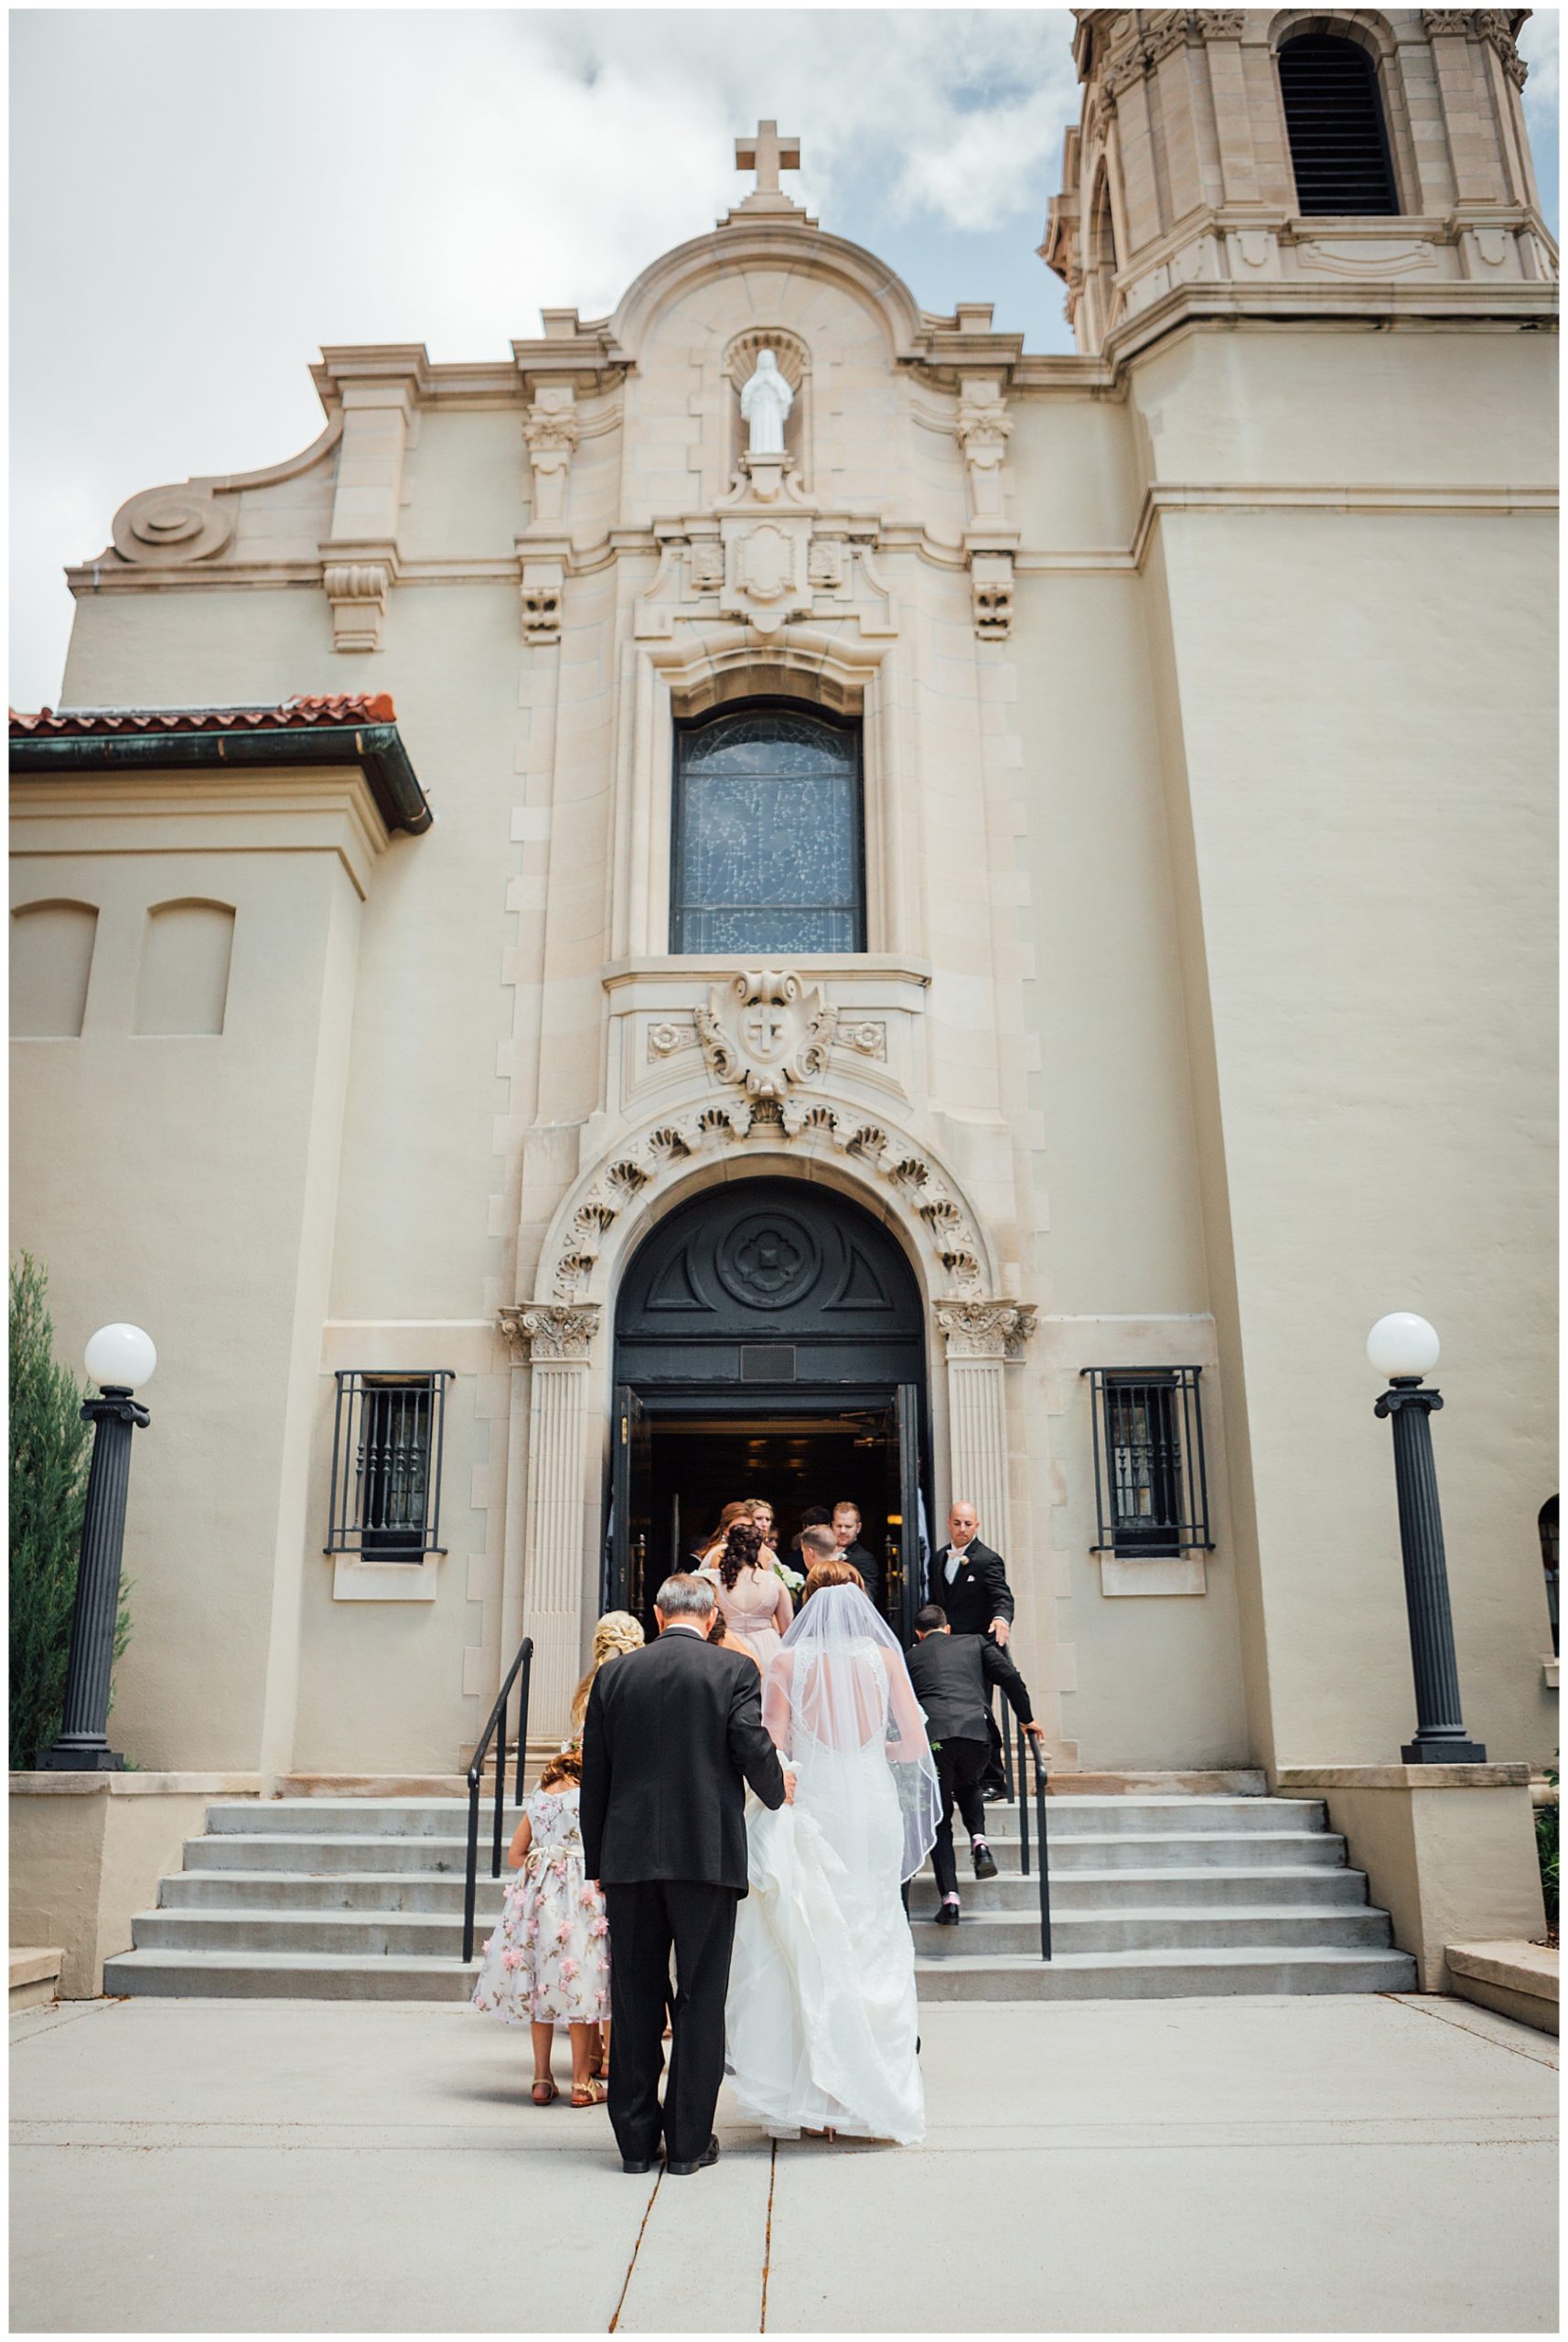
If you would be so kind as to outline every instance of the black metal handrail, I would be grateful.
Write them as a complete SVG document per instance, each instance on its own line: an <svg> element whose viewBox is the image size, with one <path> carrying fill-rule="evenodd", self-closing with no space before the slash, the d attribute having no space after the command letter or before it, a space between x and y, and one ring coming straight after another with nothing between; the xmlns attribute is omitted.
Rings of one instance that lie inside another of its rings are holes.
<svg viewBox="0 0 1568 2342"><path fill-rule="evenodd" d="M1030 1875L1029 1799L1025 1794L1025 1750L1026 1746L1032 1766L1032 1783L1038 1858L1039 1907L1042 1961L1052 1961L1052 1946L1046 1802L1047 1769L1039 1753L1037 1742L1025 1731L1022 1722L1015 1719L1016 1759L1020 1831L1021 1870L1024 1875Z"/></svg>
<svg viewBox="0 0 1568 2342"><path fill-rule="evenodd" d="M491 1878L500 1878L501 1851L507 1756L506 1708L513 1686L521 1671L521 1681L517 1735L516 1799L521 1803L523 1793L531 1673L534 1647L532 1637L524 1638L510 1668L467 1770L468 1808L462 1958L465 1963L472 1960L477 1894L478 1817L483 1764L492 1739L496 1740L496 1776Z"/></svg>

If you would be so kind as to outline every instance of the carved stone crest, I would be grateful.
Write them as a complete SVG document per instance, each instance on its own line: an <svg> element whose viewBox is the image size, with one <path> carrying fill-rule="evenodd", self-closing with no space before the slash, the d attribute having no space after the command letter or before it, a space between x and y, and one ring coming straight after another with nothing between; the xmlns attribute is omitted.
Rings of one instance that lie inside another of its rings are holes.
<svg viewBox="0 0 1568 2342"><path fill-rule="evenodd" d="M825 1069L838 1013L824 1002L820 986L807 986L797 973L789 971L739 973L726 985L714 985L706 1007L695 1010L695 1023L709 1069L719 1080L743 1087L751 1098L784 1098L792 1088L820 1077Z"/></svg>

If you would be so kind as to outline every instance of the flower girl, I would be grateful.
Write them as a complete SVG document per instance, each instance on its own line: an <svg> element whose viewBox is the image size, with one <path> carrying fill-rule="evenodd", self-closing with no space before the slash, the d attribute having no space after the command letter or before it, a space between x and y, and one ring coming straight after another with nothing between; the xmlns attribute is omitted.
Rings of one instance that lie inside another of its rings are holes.
<svg viewBox="0 0 1568 2342"><path fill-rule="evenodd" d="M511 1841L508 1862L521 1874L508 1889L501 1921L486 1943L472 2004L508 2022L531 2024L534 2063L533 2103L547 2107L559 2094L551 2070L554 2027L569 2027L573 2069L571 2104L581 2108L603 2103L607 2090L595 2072L599 2025L609 2018L609 1945L603 1896L585 1876L579 1825L580 1756L573 1750L548 1760Z"/></svg>

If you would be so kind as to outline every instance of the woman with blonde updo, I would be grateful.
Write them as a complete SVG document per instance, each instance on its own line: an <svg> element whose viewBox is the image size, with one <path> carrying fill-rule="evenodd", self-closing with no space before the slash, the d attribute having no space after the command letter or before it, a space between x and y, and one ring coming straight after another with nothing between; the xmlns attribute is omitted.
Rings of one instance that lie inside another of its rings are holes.
<svg viewBox="0 0 1568 2342"><path fill-rule="evenodd" d="M596 1626L593 1638L590 1664L574 1693L570 1712L570 1735L563 1745L564 1750L580 1749L585 1714L593 1682L601 1668L620 1654L644 1646L644 1628L631 1613L614 1609L602 1615Z"/></svg>
<svg viewBox="0 0 1568 2342"><path fill-rule="evenodd" d="M746 1644L765 1675L794 1616L790 1594L772 1570L772 1552L763 1544L763 1532L753 1519L741 1517L732 1521L715 1563L702 1573L714 1580L719 1607L725 1618L726 1631Z"/></svg>

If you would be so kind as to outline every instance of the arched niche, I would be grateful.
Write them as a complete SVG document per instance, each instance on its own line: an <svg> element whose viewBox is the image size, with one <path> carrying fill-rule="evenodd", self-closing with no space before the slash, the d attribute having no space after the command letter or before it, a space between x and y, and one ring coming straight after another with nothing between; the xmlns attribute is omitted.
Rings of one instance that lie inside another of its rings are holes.
<svg viewBox="0 0 1568 2342"><path fill-rule="evenodd" d="M14 1037L46 1038L79 1037L83 1026L99 916L96 907L72 900L52 899L20 905L12 910L10 973L10 1031Z"/></svg>
<svg viewBox="0 0 1568 2342"><path fill-rule="evenodd" d="M220 1037L226 1018L235 914L232 905L195 898L166 901L149 908L138 980L134 1029L137 1035L163 1037Z"/></svg>

